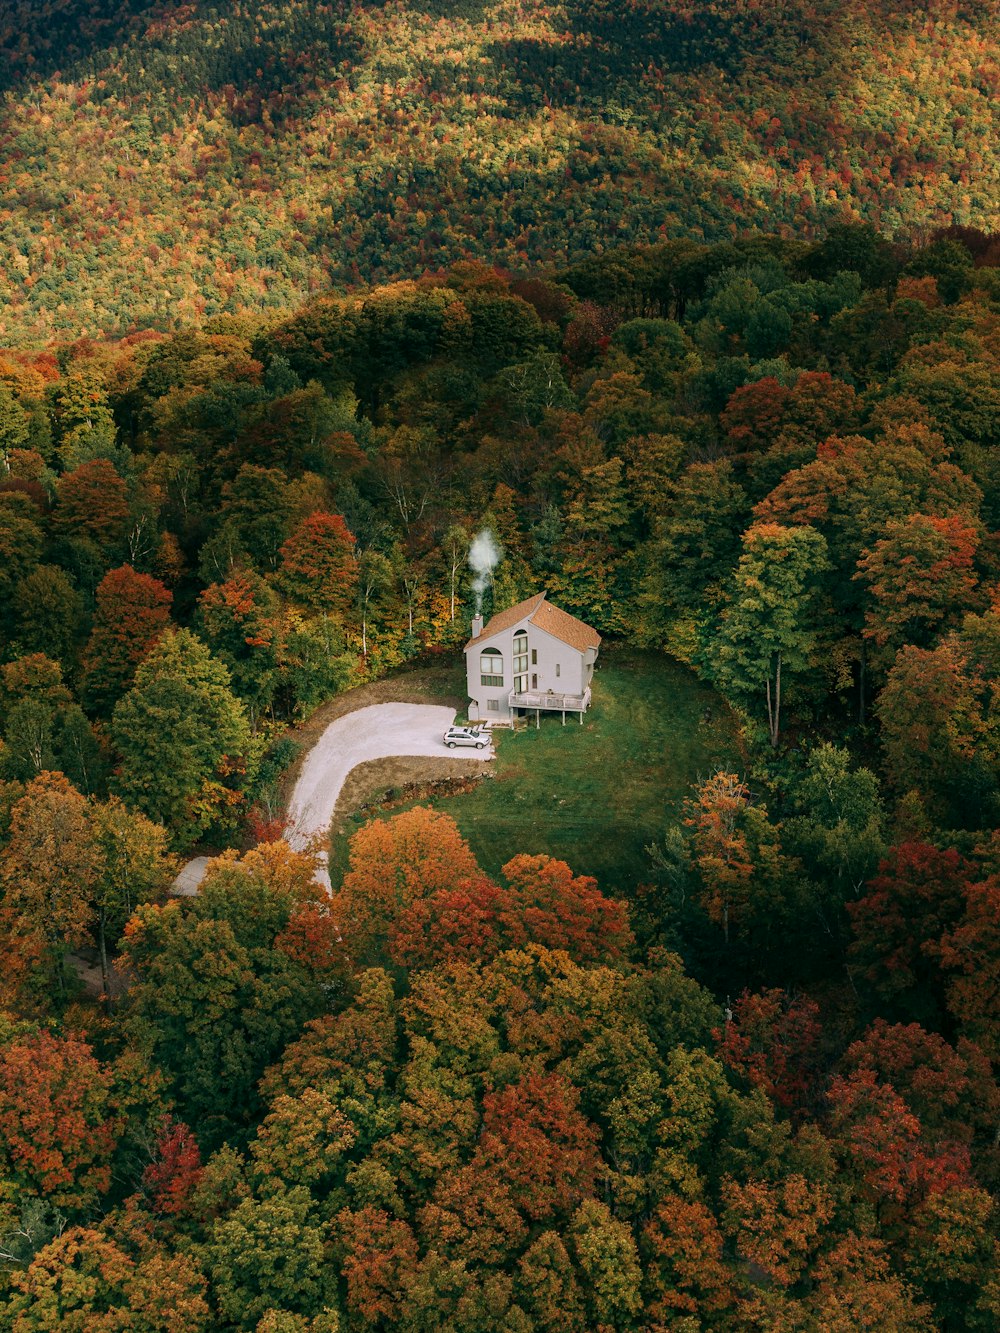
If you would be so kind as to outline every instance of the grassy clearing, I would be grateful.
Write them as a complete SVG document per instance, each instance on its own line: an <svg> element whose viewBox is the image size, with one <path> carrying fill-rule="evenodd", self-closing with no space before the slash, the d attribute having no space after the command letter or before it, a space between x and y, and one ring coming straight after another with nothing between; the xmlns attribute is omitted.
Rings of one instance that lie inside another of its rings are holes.
<svg viewBox="0 0 1000 1333"><path fill-rule="evenodd" d="M453 816L487 872L493 874L517 852L547 853L565 860L579 873L593 874L604 889L626 895L649 874L646 848L675 819L693 783L723 765L742 768L734 719L722 701L682 666L660 656L623 649L605 649L593 684L593 704L582 725L568 717L564 728L558 714L543 715L537 731L532 717L525 731L498 733L496 772L470 792L434 798L431 803ZM344 819L330 851L333 882L346 865L347 838L368 816ZM386 812L402 809L404 804L393 804Z"/></svg>

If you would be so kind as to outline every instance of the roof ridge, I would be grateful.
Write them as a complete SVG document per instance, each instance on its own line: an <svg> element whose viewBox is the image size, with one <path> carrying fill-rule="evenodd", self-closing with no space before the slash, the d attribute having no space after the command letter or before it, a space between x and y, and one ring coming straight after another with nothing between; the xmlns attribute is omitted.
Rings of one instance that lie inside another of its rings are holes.
<svg viewBox="0 0 1000 1333"><path fill-rule="evenodd" d="M501 611L494 613L478 634L468 640L465 647L467 649L494 634L503 632L523 620L528 622L545 633L551 634L581 652L590 647L596 648L601 642L601 635L584 621L548 601L547 588ZM561 634L554 624L547 625L540 623L544 613L563 626ZM579 627L580 632L569 636L568 626Z"/></svg>

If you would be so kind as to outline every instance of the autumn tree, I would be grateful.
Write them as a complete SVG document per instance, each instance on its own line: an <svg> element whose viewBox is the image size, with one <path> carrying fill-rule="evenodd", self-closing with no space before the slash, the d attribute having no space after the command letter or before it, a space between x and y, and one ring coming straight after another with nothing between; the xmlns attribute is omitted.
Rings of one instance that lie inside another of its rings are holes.
<svg viewBox="0 0 1000 1333"><path fill-rule="evenodd" d="M506 942L516 948L532 941L549 949L563 949L578 963L605 961L623 954L631 943L626 906L601 894L594 878L586 876L574 877L567 863L545 856L528 856L522 854L507 862L501 872L511 890L500 906L500 926Z"/></svg>
<svg viewBox="0 0 1000 1333"><path fill-rule="evenodd" d="M923 1022L940 1023L943 1014L944 980L941 963L942 939L961 919L972 869L954 847L942 850L924 843L908 842L892 847L858 901L847 905L854 935L849 951L859 973L893 1015L911 1016Z"/></svg>
<svg viewBox="0 0 1000 1333"><path fill-rule="evenodd" d="M163 636L137 669L134 686L115 706L111 732L123 759L115 783L126 802L170 829L176 838L190 838L208 821L194 809L194 802L213 784L224 793L220 769L226 757L240 755L248 741L248 728L242 705L231 691L228 671L194 634L184 629Z"/></svg>
<svg viewBox="0 0 1000 1333"><path fill-rule="evenodd" d="M720 928L725 946L738 941L744 948L751 943L758 954L771 948L772 933L780 924L783 932L802 931L802 892L800 867L783 853L778 831L769 821L766 807L754 798L747 784L735 775L721 771L702 783L684 805L684 824L687 830L696 901L711 923ZM805 931L800 938L808 941L809 931Z"/></svg>
<svg viewBox="0 0 1000 1333"><path fill-rule="evenodd" d="M1000 957L998 946L1000 902L1000 876L992 875L967 888L964 914L956 925L940 939L940 958L950 974L946 997L948 1009L961 1024L963 1032L977 1042L993 1061L1000 1055L1000 1040L998 1036Z"/></svg>
<svg viewBox="0 0 1000 1333"><path fill-rule="evenodd" d="M333 914L340 924L346 946L357 962L377 961L398 931L406 933L408 911L416 904L441 893L452 893L478 884L484 879L470 848L449 816L420 807L387 821L373 821L351 837L349 868L333 903Z"/></svg>
<svg viewBox="0 0 1000 1333"><path fill-rule="evenodd" d="M100 715L110 714L114 705L132 684L136 667L156 643L168 624L172 595L162 582L146 574L137 573L129 564L107 572L95 591L96 605L92 631L84 653L81 693L86 704Z"/></svg>
<svg viewBox="0 0 1000 1333"><path fill-rule="evenodd" d="M289 596L312 610L342 616L351 604L357 580L357 570L353 555L355 540L340 515L316 512L301 521L281 547L278 580L281 587Z"/></svg>
<svg viewBox="0 0 1000 1333"><path fill-rule="evenodd" d="M793 996L774 988L757 993L744 992L735 1003L723 1029L715 1031L720 1056L727 1066L745 1078L754 1086L764 1089L774 1105L801 1113L810 1109L819 1091L821 1064L819 1046L820 1030L818 1006L805 996Z"/></svg>
<svg viewBox="0 0 1000 1333"><path fill-rule="evenodd" d="M923 648L930 647L935 633L962 613L975 607L977 581L973 563L979 541L979 531L958 515L946 518L916 514L907 519L888 523L885 536L859 559L857 577L866 581L873 606L866 614L865 635L889 654L906 643Z"/></svg>
<svg viewBox="0 0 1000 1333"><path fill-rule="evenodd" d="M889 782L896 792L916 791L937 815L958 823L979 824L990 821L1000 774L1000 723L992 690L967 657L960 642L951 637L931 650L908 645L899 650L876 704Z"/></svg>
<svg viewBox="0 0 1000 1333"><path fill-rule="evenodd" d="M154 1157L143 1173L142 1182L150 1197L150 1203L154 1213L170 1216L181 1214L188 1208L193 1195L204 1175L201 1158L196 1139L187 1126L181 1122L164 1121L156 1143Z"/></svg>
<svg viewBox="0 0 1000 1333"><path fill-rule="evenodd" d="M783 691L792 683L802 685L810 668L816 666L812 659L817 640L815 599L817 578L827 567L826 544L821 535L811 528L784 528L775 524L759 524L747 530L728 601L722 612L711 652L715 675L724 691L744 705L757 708L762 694L766 700L769 736L772 747L777 747L780 734Z"/></svg>
<svg viewBox="0 0 1000 1333"><path fill-rule="evenodd" d="M43 773L29 783L12 812L10 838L0 858L0 879L4 892L0 908L7 945L24 956L25 980L39 968L60 997L66 997L65 953L90 941L90 902L100 865L85 799L62 774Z"/></svg>
<svg viewBox="0 0 1000 1333"><path fill-rule="evenodd" d="M43 1029L8 1042L0 1049L0 1152L6 1177L19 1189L44 1198L54 1206L77 1213L87 1209L111 1188L111 1158L124 1126L113 1105L113 1076L95 1057L89 1044L71 1035L60 1037Z"/></svg>
<svg viewBox="0 0 1000 1333"><path fill-rule="evenodd" d="M105 558L119 549L125 535L129 512L126 485L111 463L103 459L97 459L83 464L60 479L53 522L58 530L73 536L85 538L92 542Z"/></svg>
<svg viewBox="0 0 1000 1333"><path fill-rule="evenodd" d="M111 1228L71 1227L38 1252L24 1271L15 1274L11 1283L13 1290L5 1312L13 1332L28 1333L56 1327L69 1333L112 1333L112 1329L133 1328L149 1333L168 1333L177 1328L204 1333L212 1326L206 1280L193 1259L181 1254L170 1254L146 1236L134 1245L108 1234Z"/></svg>

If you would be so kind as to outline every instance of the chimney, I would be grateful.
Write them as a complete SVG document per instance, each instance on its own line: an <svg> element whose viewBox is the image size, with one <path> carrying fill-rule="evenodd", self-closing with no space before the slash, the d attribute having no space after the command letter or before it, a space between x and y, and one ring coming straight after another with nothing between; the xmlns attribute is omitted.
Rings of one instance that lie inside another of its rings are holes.
<svg viewBox="0 0 1000 1333"><path fill-rule="evenodd" d="M484 625L482 613L476 613L472 620L472 639L476 639L482 634Z"/></svg>

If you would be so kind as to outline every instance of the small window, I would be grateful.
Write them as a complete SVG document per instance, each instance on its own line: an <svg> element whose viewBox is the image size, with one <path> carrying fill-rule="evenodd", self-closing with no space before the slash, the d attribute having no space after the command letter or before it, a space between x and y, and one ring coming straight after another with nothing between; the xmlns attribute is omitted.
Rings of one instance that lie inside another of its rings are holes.
<svg viewBox="0 0 1000 1333"><path fill-rule="evenodd" d="M537 665L537 649L531 649L531 662L532 666Z"/></svg>
<svg viewBox="0 0 1000 1333"><path fill-rule="evenodd" d="M487 699L487 711L499 712L499 700L495 699Z"/></svg>
<svg viewBox="0 0 1000 1333"><path fill-rule="evenodd" d="M558 662L555 666L555 673L556 677L559 677L561 673L561 667Z"/></svg>

